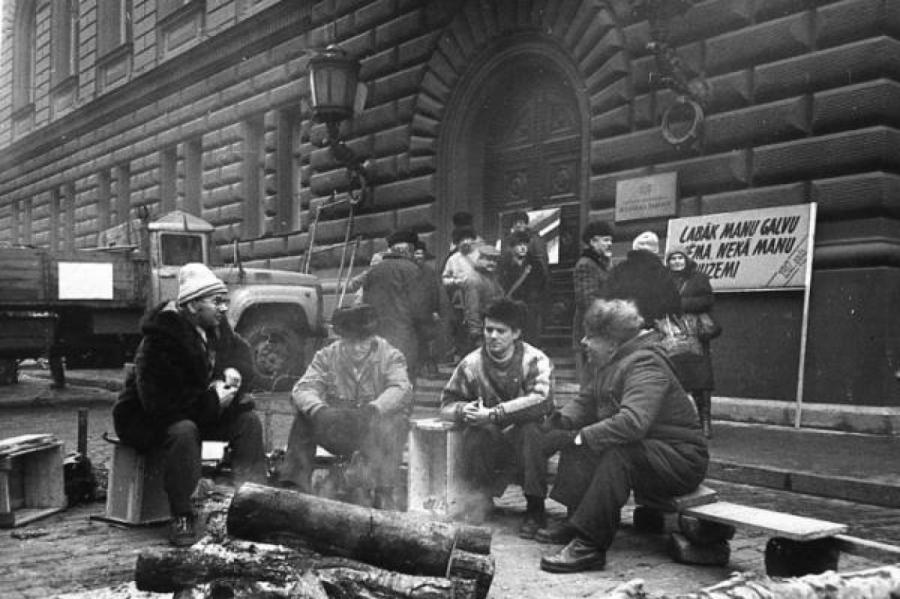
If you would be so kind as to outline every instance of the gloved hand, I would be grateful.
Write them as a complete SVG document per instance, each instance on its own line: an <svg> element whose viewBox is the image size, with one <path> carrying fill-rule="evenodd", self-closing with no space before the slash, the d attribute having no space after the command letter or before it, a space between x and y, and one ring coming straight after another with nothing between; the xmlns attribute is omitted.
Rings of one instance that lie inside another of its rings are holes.
<svg viewBox="0 0 900 599"><path fill-rule="evenodd" d="M368 403L360 407L360 412L361 418L364 423L372 423L377 420L381 417L381 413L374 403Z"/></svg>
<svg viewBox="0 0 900 599"><path fill-rule="evenodd" d="M545 431L560 430L570 430L575 427L571 419L562 415L559 411L555 411L546 418L543 424L543 428Z"/></svg>
<svg viewBox="0 0 900 599"><path fill-rule="evenodd" d="M543 451L545 455L549 456L573 444L578 431L556 429L545 433L542 438L541 445Z"/></svg>

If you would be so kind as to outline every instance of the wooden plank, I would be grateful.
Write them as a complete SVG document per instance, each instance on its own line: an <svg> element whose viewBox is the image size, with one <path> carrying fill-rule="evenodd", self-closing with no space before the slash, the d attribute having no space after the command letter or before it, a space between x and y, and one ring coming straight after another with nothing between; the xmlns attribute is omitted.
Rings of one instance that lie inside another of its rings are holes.
<svg viewBox="0 0 900 599"><path fill-rule="evenodd" d="M736 526L742 526L762 530L774 536L782 537L798 541L805 541L834 536L847 531L847 525L758 508L726 502L717 502L686 509L681 513L701 519Z"/></svg>
<svg viewBox="0 0 900 599"><path fill-rule="evenodd" d="M635 498L635 504L666 512L679 512L691 507L712 503L718 501L718 493L713 489L701 484L699 487L690 493L665 500L658 500L642 497L638 495Z"/></svg>
<svg viewBox="0 0 900 599"><path fill-rule="evenodd" d="M834 535L840 551L877 561L892 562L900 562L900 547L888 544L845 535Z"/></svg>

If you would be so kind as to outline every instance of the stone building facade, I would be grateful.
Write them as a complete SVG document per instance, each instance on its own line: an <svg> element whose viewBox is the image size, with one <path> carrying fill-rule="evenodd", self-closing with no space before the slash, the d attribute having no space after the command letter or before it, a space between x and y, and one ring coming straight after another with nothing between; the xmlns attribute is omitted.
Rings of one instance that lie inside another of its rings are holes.
<svg viewBox="0 0 900 599"><path fill-rule="evenodd" d="M307 63L312 53L334 42L359 60L368 94L364 110L341 129L351 148L370 161L373 201L356 216L353 234L362 236L356 263L362 265L396 227L414 227L438 256L449 243L450 215L468 209L488 239L500 235L503 214L522 208L562 208L561 264L555 268L548 336L563 339L571 312L571 271L580 227L590 218L614 219L617 181L658 172L678 172L677 217L817 202L818 212L804 401L894 408L899 403L900 273L900 7L892 0L702 0L666 23L667 34L684 62L705 76L712 89L703 128L694 144L674 147L661 136L660 123L675 94L650 83L656 64L646 45L655 33L636 0L5 0L0 61L0 242L32 244L62 249L94 246L98 231L133 217L140 205L158 213L178 207L212 221L224 257L236 239L246 262L287 269L303 268L310 243L310 224L319 206L348 192L348 174L321 143L325 128L310 121ZM719 395L791 400L796 389L802 298L796 291L760 294L719 294L716 311L727 332L714 346ZM346 231L346 207L321 210L310 265L326 282L336 276ZM618 223L616 253L623 254L634 234L647 228L665 234L666 218Z"/></svg>

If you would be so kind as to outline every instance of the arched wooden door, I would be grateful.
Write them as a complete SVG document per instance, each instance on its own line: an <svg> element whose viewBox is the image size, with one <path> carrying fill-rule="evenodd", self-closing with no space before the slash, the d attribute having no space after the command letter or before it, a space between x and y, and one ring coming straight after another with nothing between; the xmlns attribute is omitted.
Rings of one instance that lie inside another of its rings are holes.
<svg viewBox="0 0 900 599"><path fill-rule="evenodd" d="M530 212L532 229L538 229L547 242L551 260L551 285L545 313L542 341L549 346L569 346L573 313L572 268L580 250L578 241L582 144L581 135L581 118L575 96L563 78L554 71L525 65L501 77L494 86L494 99L489 105L484 172L485 208L483 218L485 232L488 237L504 238L510 229L512 213L519 211Z"/></svg>

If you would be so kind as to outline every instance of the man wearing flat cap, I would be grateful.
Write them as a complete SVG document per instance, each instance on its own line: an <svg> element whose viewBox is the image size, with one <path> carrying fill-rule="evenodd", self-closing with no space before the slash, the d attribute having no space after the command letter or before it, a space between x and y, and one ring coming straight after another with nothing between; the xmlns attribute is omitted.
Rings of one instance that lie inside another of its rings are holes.
<svg viewBox="0 0 900 599"><path fill-rule="evenodd" d="M337 309L332 318L333 328L339 339L316 353L305 373L292 389L292 400L296 413L290 433L285 461L281 474L281 484L307 493L311 492L311 473L317 444L335 455L348 458L358 455L360 463L367 471L362 478L372 485L363 492L371 495L367 504L385 508L392 507L393 490L397 483L412 402L412 392L403 355L383 338L375 335L373 310L366 305Z"/></svg>
<svg viewBox="0 0 900 599"><path fill-rule="evenodd" d="M142 451L161 449L164 454L164 484L173 518L170 533L171 543L180 546L192 544L196 539L193 509L191 497L201 476L201 440L220 440L230 442L234 483L266 481L266 467L261 423L253 411L253 402L243 397L253 375L252 354L249 345L232 330L225 316L228 309L228 293L225 284L201 263L188 263L180 269L177 299L157 306L144 315L141 326L143 336L136 353L134 369L127 375L124 388L113 410L114 427L121 441Z"/></svg>
<svg viewBox="0 0 900 599"><path fill-rule="evenodd" d="M400 230L389 235L387 239L388 249L381 262L370 269L363 285L363 303L371 306L376 318L375 332L404 354L410 380L415 381L419 366L417 330L426 325L431 316L427 303L426 285L419 268L412 259L418 236L414 231Z"/></svg>

